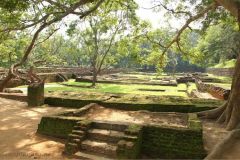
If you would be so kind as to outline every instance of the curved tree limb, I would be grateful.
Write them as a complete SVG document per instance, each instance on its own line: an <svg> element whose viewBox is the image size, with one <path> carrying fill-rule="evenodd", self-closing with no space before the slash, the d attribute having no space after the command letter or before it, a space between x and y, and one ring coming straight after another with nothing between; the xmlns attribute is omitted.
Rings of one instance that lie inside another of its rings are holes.
<svg viewBox="0 0 240 160"><path fill-rule="evenodd" d="M164 56L171 46L175 43L179 43L181 34L187 29L192 22L197 20L202 17L208 12L211 10L212 10L216 9L218 5L217 3L213 2L213 3L203 10L197 14L193 16L190 17L181 28L177 33L177 34L174 38L165 48L162 54L162 56Z"/></svg>
<svg viewBox="0 0 240 160"><path fill-rule="evenodd" d="M80 0L68 8L65 12L59 15L48 21L47 20L50 16L50 14L46 15L41 25L36 31L34 34L32 39L25 52L23 57L22 57L21 61L17 63L12 65L9 70L9 72L7 76L0 84L0 90L1 92L4 88L4 87L12 78L17 77L21 78L22 79L26 79L16 73L16 68L22 65L27 61L28 57L33 49L37 39L38 39L40 33L47 27L61 20L65 17L70 14L79 7L87 3L89 3L93 1L94 0ZM92 10L87 11L81 18L82 18L88 15L94 11L102 4L104 0L100 0L92 9Z"/></svg>

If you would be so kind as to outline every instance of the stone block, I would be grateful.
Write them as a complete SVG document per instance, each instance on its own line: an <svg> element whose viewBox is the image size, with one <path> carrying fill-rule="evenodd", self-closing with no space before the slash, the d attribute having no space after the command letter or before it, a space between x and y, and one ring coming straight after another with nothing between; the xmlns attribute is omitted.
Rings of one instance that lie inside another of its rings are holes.
<svg viewBox="0 0 240 160"><path fill-rule="evenodd" d="M27 97L28 106L40 106L44 104L44 83L33 83L29 85L28 88L28 99Z"/></svg>

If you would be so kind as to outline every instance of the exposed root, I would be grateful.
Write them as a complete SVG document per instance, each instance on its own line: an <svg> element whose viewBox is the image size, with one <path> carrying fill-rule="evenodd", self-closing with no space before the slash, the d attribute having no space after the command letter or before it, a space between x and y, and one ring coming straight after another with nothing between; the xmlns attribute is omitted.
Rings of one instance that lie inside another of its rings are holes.
<svg viewBox="0 0 240 160"><path fill-rule="evenodd" d="M232 147L232 146L236 141L236 139L240 139L240 129L235 129L237 130L234 130L227 135L225 139L218 144L216 146L213 150L205 159L211 160L209 159L222 159L222 156L227 153L226 152L228 149Z"/></svg>
<svg viewBox="0 0 240 160"><path fill-rule="evenodd" d="M228 103L225 103L220 107L212 110L200 112L197 113L198 117L205 119L216 119L220 117L222 115L226 108Z"/></svg>
<svg viewBox="0 0 240 160"><path fill-rule="evenodd" d="M235 107L237 106L233 107L232 112L229 114L232 114L228 116L230 116L229 122L228 120L226 128L228 130L232 130L238 127L239 127L240 123L240 118L239 113L240 115L239 107Z"/></svg>
<svg viewBox="0 0 240 160"><path fill-rule="evenodd" d="M217 123L222 123L226 122L226 110L224 110L224 111L217 120Z"/></svg>

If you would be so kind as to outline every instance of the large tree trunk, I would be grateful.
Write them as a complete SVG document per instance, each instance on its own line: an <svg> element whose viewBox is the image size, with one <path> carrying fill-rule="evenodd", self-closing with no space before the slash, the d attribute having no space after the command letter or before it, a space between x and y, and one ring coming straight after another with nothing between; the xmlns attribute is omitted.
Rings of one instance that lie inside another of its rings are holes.
<svg viewBox="0 0 240 160"><path fill-rule="evenodd" d="M240 127L240 53L239 53L235 67L235 69L232 82L231 91L228 101L220 107L216 109L208 111L206 111L198 113L198 116L203 118L207 118L216 119L218 123L225 124L227 130L232 130ZM239 28L240 26L240 4L233 0L216 0L218 3L231 12L234 16L238 18Z"/></svg>
<svg viewBox="0 0 240 160"><path fill-rule="evenodd" d="M217 119L217 122L221 123L226 125L226 129L228 130L232 130L238 127L240 127L240 55L239 55L236 63L235 70L232 83L231 92L228 100L225 104L218 108L213 110L207 111L202 112L198 113L198 116L204 118Z"/></svg>
<svg viewBox="0 0 240 160"><path fill-rule="evenodd" d="M4 89L10 80L14 77L13 74L9 73L6 78L4 78L0 84L0 92L3 92Z"/></svg>
<svg viewBox="0 0 240 160"><path fill-rule="evenodd" d="M235 0L215 0L215 1L229 11L230 11L233 16L238 17L239 8L240 6L240 2L238 2Z"/></svg>

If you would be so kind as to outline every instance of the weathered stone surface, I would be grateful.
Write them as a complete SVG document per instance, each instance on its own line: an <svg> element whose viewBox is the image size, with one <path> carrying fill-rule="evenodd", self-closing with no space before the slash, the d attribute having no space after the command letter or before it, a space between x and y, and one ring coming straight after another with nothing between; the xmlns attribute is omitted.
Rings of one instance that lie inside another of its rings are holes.
<svg viewBox="0 0 240 160"><path fill-rule="evenodd" d="M91 78L81 77L77 77L76 80L76 82L92 82L92 79Z"/></svg>
<svg viewBox="0 0 240 160"><path fill-rule="evenodd" d="M27 103L28 101L28 106L40 106L44 104L44 83L32 83L34 84L30 84L28 87L28 98Z"/></svg>
<svg viewBox="0 0 240 160"><path fill-rule="evenodd" d="M5 88L3 91L3 92L8 93L23 93L23 91L22 90L14 89Z"/></svg>
<svg viewBox="0 0 240 160"><path fill-rule="evenodd" d="M113 144L104 142L101 142L89 140L86 140L81 143L81 147L84 151L85 150L93 152L100 153L102 154L111 156L116 157L116 154L117 146Z"/></svg>
<svg viewBox="0 0 240 160"><path fill-rule="evenodd" d="M56 75L56 82L61 82L68 81L68 77L66 75L59 73Z"/></svg>
<svg viewBox="0 0 240 160"><path fill-rule="evenodd" d="M201 80L197 79L196 78L196 83L195 81L198 90L201 92L206 92L210 93L213 97L224 100L227 100L230 94L230 90L227 90L223 88L216 86L212 84L207 84L202 82Z"/></svg>
<svg viewBox="0 0 240 160"><path fill-rule="evenodd" d="M177 83L184 83L191 82L195 82L195 78L191 76L183 76L185 77L181 77L177 78Z"/></svg>
<svg viewBox="0 0 240 160"><path fill-rule="evenodd" d="M95 140L108 142L113 143L117 143L124 135L124 133L122 132L111 130L95 129L90 129L88 132L88 137Z"/></svg>

